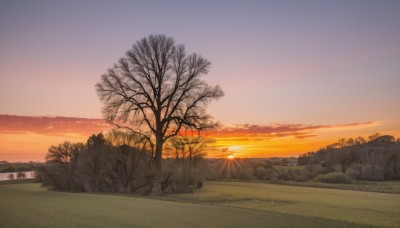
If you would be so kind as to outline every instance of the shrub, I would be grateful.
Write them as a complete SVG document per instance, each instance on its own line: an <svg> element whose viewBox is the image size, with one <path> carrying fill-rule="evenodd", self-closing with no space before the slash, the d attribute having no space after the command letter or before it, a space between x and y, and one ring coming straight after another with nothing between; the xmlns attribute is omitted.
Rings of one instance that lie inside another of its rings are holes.
<svg viewBox="0 0 400 228"><path fill-rule="evenodd" d="M267 172L266 174L266 169L263 167L258 167L256 170L256 174L259 179L262 179L266 176Z"/></svg>
<svg viewBox="0 0 400 228"><path fill-rule="evenodd" d="M1 171L4 172L15 172L15 171L14 167L8 167L6 168L5 168Z"/></svg>
<svg viewBox="0 0 400 228"><path fill-rule="evenodd" d="M278 178L282 180L289 181L303 182L309 180L310 178L310 172L308 169L304 169L301 167L287 167L289 168L281 169L279 170L279 174Z"/></svg>
<svg viewBox="0 0 400 228"><path fill-rule="evenodd" d="M316 165L307 165L305 169L306 169L307 172L308 170L308 179L316 178L315 177L321 174L325 174L326 172L326 167L325 169L322 165L318 164Z"/></svg>
<svg viewBox="0 0 400 228"><path fill-rule="evenodd" d="M322 174L318 175L315 179L315 181L319 182L328 183L344 184L348 184L351 183L351 179L345 174L341 172L332 172L334 173Z"/></svg>

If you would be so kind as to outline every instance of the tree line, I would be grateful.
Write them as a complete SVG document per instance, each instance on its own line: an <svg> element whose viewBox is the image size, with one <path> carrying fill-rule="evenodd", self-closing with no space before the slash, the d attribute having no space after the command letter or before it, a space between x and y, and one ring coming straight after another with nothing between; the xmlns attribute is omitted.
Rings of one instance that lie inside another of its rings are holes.
<svg viewBox="0 0 400 228"><path fill-rule="evenodd" d="M344 138L340 139L336 142L325 147L315 152L309 152L298 157L298 165L305 165L309 166L316 165L320 165L324 168L334 171L342 172L355 179L360 180L375 180L379 181L388 180L396 180L400 179L400 139L396 139L390 135L381 135L377 133L368 137L368 141L361 137L344 139Z"/></svg>
<svg viewBox="0 0 400 228"><path fill-rule="evenodd" d="M90 136L86 143L76 143L66 142L50 147L46 156L46 163L37 170L38 178L42 185L52 190L71 191L128 193L149 194L153 186L155 158L152 146L145 137L128 131L114 130L104 135L101 133ZM181 136L167 143L172 145L168 150L174 157L164 157L161 190L165 192L192 192L194 188L201 187L204 177L202 169L206 167L203 157L205 156L204 149L208 141L204 138L196 136Z"/></svg>

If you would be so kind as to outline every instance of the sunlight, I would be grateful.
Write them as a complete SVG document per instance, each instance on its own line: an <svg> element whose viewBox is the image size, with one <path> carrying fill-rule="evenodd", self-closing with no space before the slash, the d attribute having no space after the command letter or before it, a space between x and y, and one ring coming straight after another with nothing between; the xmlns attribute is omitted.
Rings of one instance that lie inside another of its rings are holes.
<svg viewBox="0 0 400 228"><path fill-rule="evenodd" d="M231 146L227 147L229 148L229 151L237 151L243 148L243 146L239 146L235 145L236 146Z"/></svg>
<svg viewBox="0 0 400 228"><path fill-rule="evenodd" d="M234 159L234 155L230 154L232 155L228 155L227 158L230 159Z"/></svg>

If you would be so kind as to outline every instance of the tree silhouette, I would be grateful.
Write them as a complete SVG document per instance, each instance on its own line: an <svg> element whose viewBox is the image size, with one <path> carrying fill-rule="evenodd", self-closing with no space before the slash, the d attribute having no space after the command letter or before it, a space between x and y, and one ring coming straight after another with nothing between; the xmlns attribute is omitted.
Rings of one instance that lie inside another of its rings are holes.
<svg viewBox="0 0 400 228"><path fill-rule="evenodd" d="M206 106L210 102L223 96L223 90L218 86L210 86L204 81L200 79L202 75L207 74L211 63L196 53L186 55L185 46L181 44L176 44L173 38L162 35L151 35L138 41L113 67L109 69L107 74L102 75L102 81L96 85L97 92L104 105L103 114L107 121L119 127L128 129L144 137L155 146L154 164L155 170L152 193L158 196L161 192L161 177L162 173L161 166L164 142L170 138L178 135L181 130L203 130L217 126L206 112Z"/></svg>
<svg viewBox="0 0 400 228"><path fill-rule="evenodd" d="M87 149L84 154L83 158L87 174L92 183L93 183L94 191L99 191L102 180L102 176L101 174L104 168L104 162L105 162L103 157L106 152L109 151L109 147L102 133L94 134L88 138L87 143Z"/></svg>
<svg viewBox="0 0 400 228"><path fill-rule="evenodd" d="M45 158L48 163L52 164L56 164L63 168L65 173L66 185L68 190L71 186L73 177L76 164L77 164L76 160L73 160L74 156L76 159L80 151L84 150L85 146L81 143L72 143L68 141L65 141L65 142L56 146L52 146L49 148Z"/></svg>
<svg viewBox="0 0 400 228"><path fill-rule="evenodd" d="M215 142L215 139L207 138L203 136L178 136L170 139L167 143L166 149L172 152L177 162L179 162L179 159L187 159L189 163L189 175L192 176L192 168L196 159L205 157L207 155L205 151L207 144Z"/></svg>

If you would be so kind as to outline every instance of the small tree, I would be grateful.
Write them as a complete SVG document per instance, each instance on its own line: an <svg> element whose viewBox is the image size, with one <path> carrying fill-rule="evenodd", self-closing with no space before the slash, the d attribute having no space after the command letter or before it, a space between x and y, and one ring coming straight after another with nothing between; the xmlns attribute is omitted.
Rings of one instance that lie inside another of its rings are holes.
<svg viewBox="0 0 400 228"><path fill-rule="evenodd" d="M101 183L103 179L102 172L105 167L104 163L105 161L104 156L105 152L109 152L110 148L107 143L102 133L94 134L88 138L87 143L87 149L83 153L81 157L83 165L83 170L89 182L91 187L91 191L100 191Z"/></svg>
<svg viewBox="0 0 400 228"><path fill-rule="evenodd" d="M365 144L366 142L366 140L365 139L361 137L357 137L355 140L355 144L359 145L360 144Z"/></svg>
<svg viewBox="0 0 400 228"><path fill-rule="evenodd" d="M368 137L369 141L372 141L380 137L382 135L378 133L373 133L375 134L371 135Z"/></svg>
<svg viewBox="0 0 400 228"><path fill-rule="evenodd" d="M18 172L17 175L17 179L23 179L23 181L26 177L26 174L22 172Z"/></svg>
<svg viewBox="0 0 400 228"><path fill-rule="evenodd" d="M65 142L56 146L52 146L49 148L45 158L48 164L54 164L64 170L65 184L67 186L64 186L67 190L70 189L72 184L75 170L76 169L77 161L78 154L85 149L85 145L81 143L72 143L66 140Z"/></svg>
<svg viewBox="0 0 400 228"><path fill-rule="evenodd" d="M172 152L175 159L178 163L180 159L188 161L189 168L188 173L190 178L192 176L192 170L198 162L195 161L201 161L202 158L206 156L205 150L208 143L216 142L215 140L201 136L178 136L170 139L167 143L166 149Z"/></svg>
<svg viewBox="0 0 400 228"><path fill-rule="evenodd" d="M12 173L11 173L7 176L9 180L14 180L15 178L14 174Z"/></svg>
<svg viewBox="0 0 400 228"><path fill-rule="evenodd" d="M206 107L208 103L223 96L223 90L218 86L212 87L200 79L202 75L207 74L211 63L196 53L187 56L184 45L175 43L173 38L162 35L152 35L142 39L135 44L118 63L108 70L107 74L102 75L102 81L96 85L97 92L104 105L103 114L107 121L119 127L126 128L144 137L155 146L154 160L155 164L155 174L152 193L158 196L161 192L161 177L162 173L161 166L164 142L177 135L184 129L204 130L217 126L206 112Z"/></svg>

